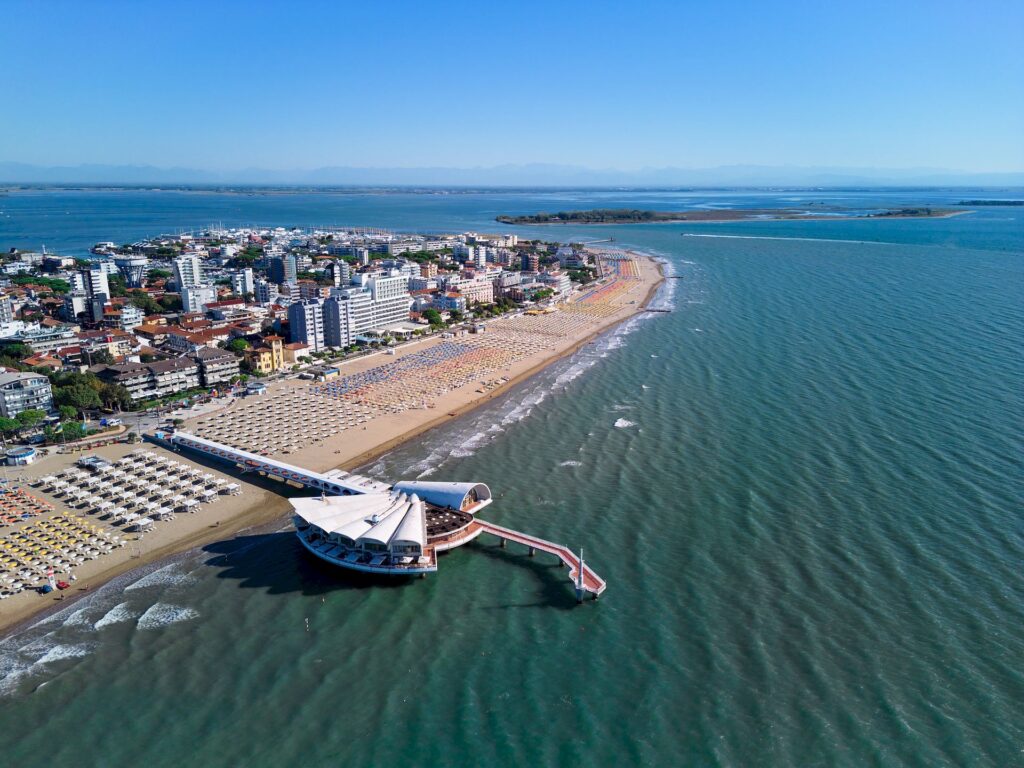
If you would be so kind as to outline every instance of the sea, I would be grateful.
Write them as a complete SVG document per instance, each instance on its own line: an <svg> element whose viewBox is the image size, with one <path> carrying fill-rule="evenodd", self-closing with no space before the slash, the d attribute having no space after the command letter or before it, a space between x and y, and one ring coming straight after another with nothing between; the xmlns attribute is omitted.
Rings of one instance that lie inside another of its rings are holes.
<svg viewBox="0 0 1024 768"><path fill-rule="evenodd" d="M381 458L364 469L385 481L418 478L487 482L495 495L484 517L579 549L609 585L601 599L578 605L565 571L553 558L484 538L447 555L427 580L379 581L324 567L302 551L285 520L129 574L0 641L0 765L9 766L652 766L1024 766L1024 208L987 207L945 219L855 219L521 228L519 234L560 241L607 240L660 258L668 275L653 304L670 312L639 315L488 405ZM505 231L495 215L587 208L787 207L826 203L867 211L898 205L945 205L973 197L1021 198L1024 190L879 190L497 191L410 193L11 190L0 198L0 245L85 255L90 245L216 225L367 226L416 231Z"/></svg>

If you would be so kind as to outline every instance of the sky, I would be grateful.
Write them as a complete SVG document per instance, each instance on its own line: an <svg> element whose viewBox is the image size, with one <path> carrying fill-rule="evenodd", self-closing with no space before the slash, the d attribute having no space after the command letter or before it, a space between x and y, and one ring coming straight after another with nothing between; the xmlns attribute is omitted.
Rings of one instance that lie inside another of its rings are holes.
<svg viewBox="0 0 1024 768"><path fill-rule="evenodd" d="M119 164L212 169L358 167L484 167L508 164L553 163L599 168L704 168L735 164L950 169L979 172L1024 171L1024 2L643 2L340 2L37 1L4 0L0 17L0 160L44 165Z"/></svg>

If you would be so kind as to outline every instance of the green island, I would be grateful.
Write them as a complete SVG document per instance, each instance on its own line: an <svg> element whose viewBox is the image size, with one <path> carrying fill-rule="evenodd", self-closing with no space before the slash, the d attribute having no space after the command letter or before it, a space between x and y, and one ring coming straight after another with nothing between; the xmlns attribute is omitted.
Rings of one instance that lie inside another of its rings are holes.
<svg viewBox="0 0 1024 768"><path fill-rule="evenodd" d="M1024 206L1024 200L1002 200L980 199L974 200L964 200L959 202L958 205L965 206Z"/></svg>
<svg viewBox="0 0 1024 768"><path fill-rule="evenodd" d="M792 208L774 209L734 209L671 211L663 211L632 209L594 209L551 213L543 212L527 215L498 215L495 220L501 223L526 225L570 223L575 224L609 224L675 222L720 222L773 219L830 219L838 217L855 218L911 218L946 217L960 214L964 211L927 207L907 207L888 209L883 211L864 213L832 206L816 206L813 210Z"/></svg>

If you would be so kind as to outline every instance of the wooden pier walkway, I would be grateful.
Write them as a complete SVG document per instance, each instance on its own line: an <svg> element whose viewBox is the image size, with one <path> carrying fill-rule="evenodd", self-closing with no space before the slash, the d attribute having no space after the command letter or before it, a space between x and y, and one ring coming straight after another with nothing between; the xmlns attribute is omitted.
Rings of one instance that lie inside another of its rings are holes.
<svg viewBox="0 0 1024 768"><path fill-rule="evenodd" d="M532 555L534 550L540 550L557 556L569 569L569 576L577 592L577 599L582 601L584 592L590 592L596 600L605 590L608 584L588 565L582 562L582 578L580 578L581 555L574 553L566 546L547 541L534 536L510 529L476 518L472 525L477 525L485 532L496 536L505 541L511 541L522 544L530 548Z"/></svg>

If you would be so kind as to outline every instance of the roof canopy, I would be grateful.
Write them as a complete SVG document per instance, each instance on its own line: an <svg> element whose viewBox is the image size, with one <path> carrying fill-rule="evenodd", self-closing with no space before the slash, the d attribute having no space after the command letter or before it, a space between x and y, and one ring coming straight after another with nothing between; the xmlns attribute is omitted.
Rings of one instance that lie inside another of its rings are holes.
<svg viewBox="0 0 1024 768"><path fill-rule="evenodd" d="M363 495L295 498L290 500L296 515L329 535L333 534L362 546L374 548L400 547L403 552L411 545L421 549L426 546L426 529L424 505L418 498L396 490L389 493L368 493Z"/></svg>
<svg viewBox="0 0 1024 768"><path fill-rule="evenodd" d="M415 493L422 499L435 506L452 508L459 510L476 502L491 500L491 493L487 485L481 483L414 481L402 481L394 485L395 490L411 494Z"/></svg>

